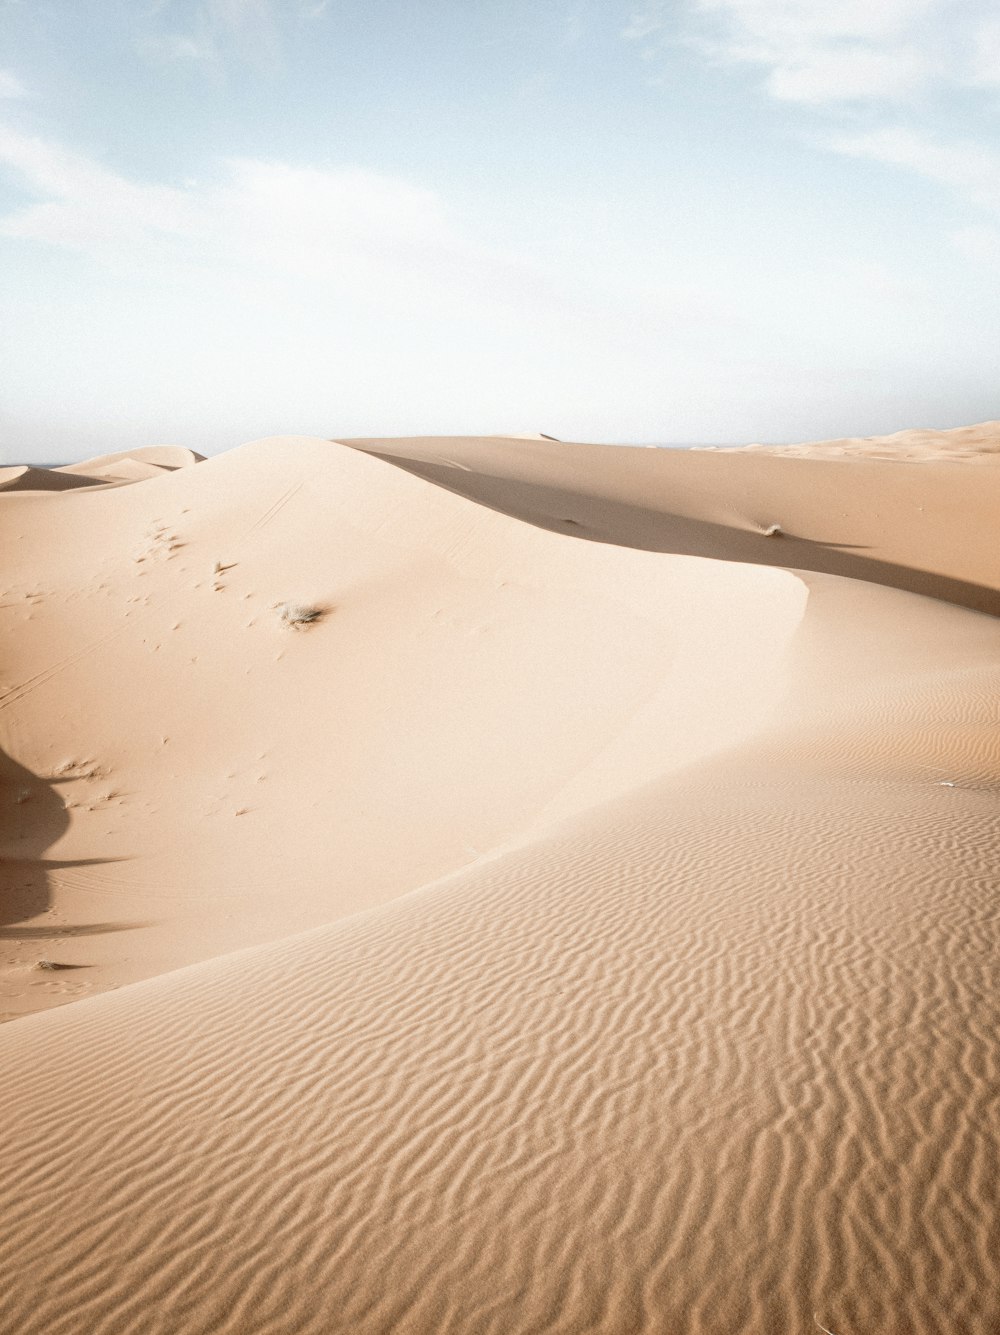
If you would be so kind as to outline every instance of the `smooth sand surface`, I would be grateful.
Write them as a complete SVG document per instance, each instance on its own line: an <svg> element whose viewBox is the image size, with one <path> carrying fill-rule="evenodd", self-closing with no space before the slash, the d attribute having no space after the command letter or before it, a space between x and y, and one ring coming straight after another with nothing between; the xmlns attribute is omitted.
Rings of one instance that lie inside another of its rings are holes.
<svg viewBox="0 0 1000 1335"><path fill-rule="evenodd" d="M987 1335L1000 1325L1000 919L999 915L1000 621L968 606L995 607L999 469L988 465L633 450L500 438L336 443L275 438L126 486L2 498L4 900L0 1108L5 1134L0 1331L43 1335L245 1332L767 1332ZM289 602L321 614L298 627L281 618Z"/></svg>

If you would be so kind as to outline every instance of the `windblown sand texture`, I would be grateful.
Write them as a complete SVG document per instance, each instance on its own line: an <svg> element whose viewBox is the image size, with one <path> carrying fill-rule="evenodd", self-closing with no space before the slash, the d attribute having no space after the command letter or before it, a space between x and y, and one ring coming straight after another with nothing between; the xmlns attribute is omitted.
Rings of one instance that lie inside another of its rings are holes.
<svg viewBox="0 0 1000 1335"><path fill-rule="evenodd" d="M109 457L59 474L96 480L67 491L36 477L0 500L4 865L0 962L4 1207L0 1215L0 1332L11 1335L641 1332L986 1335L1000 1327L1000 917L997 913L1000 647L1000 462L983 427L980 466L924 456L919 464L860 453L669 452L508 438L257 442L212 460Z"/></svg>

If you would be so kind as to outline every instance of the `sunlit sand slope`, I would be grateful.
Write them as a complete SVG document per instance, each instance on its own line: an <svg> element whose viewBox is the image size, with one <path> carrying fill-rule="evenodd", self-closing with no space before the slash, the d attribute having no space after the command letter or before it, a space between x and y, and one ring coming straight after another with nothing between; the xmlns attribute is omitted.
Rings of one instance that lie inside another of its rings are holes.
<svg viewBox="0 0 1000 1335"><path fill-rule="evenodd" d="M663 450L499 438L423 438L347 442L387 458L458 493L545 527L599 541L648 549L844 575L929 595L1000 616L1000 544L996 539L1000 497L1000 455L990 452L996 437L982 428L981 468L951 462L944 452L919 466L877 458L782 457L787 451Z"/></svg>
<svg viewBox="0 0 1000 1335"><path fill-rule="evenodd" d="M0 1033L6 1205L0 1217L4 1329L26 1335L269 1332L347 1333L686 1332L890 1331L902 1335L988 1335L1000 1321L1000 1235L997 1228L1000 939L996 802L1000 628L990 620L897 593L814 577L785 719L755 740L551 829L547 834L402 900L338 924L9 1025Z"/></svg>
<svg viewBox="0 0 1000 1335"><path fill-rule="evenodd" d="M616 549L547 533L468 502L378 460L320 440L265 441L136 486L55 496L12 496L0 507L0 628L5 636L0 742L11 763L0 775L8 890L0 905L0 1011L12 1016L305 928L393 898L476 859L534 826L629 790L754 731L782 695L782 658L807 602L804 585L788 573ZM281 619L286 601L318 610L318 620L295 628Z"/></svg>

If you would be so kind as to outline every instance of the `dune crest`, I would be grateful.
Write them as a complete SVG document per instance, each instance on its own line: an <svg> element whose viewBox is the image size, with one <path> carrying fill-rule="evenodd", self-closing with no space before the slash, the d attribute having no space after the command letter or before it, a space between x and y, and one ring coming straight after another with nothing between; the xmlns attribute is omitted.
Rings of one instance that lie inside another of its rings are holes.
<svg viewBox="0 0 1000 1335"><path fill-rule="evenodd" d="M893 467L873 458L855 458L847 470L840 459L810 456L783 458L768 450L690 450L548 442L542 447L515 438L459 438L355 439L343 443L391 461L461 495L540 526L594 541L657 551L833 574L875 582L1000 616L1000 547L994 537L1000 498L1000 467L964 468L937 458L916 467ZM963 516L962 541L954 541L956 515Z"/></svg>

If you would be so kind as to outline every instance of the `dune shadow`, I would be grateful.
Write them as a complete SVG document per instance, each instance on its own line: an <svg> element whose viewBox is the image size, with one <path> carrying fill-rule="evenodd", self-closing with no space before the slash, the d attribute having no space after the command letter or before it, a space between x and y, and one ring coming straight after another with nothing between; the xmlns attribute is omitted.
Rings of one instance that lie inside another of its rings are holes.
<svg viewBox="0 0 1000 1335"><path fill-rule="evenodd" d="M0 940L41 940L57 938L73 939L129 931L152 925L148 922L130 922L117 921L74 925L55 925L51 927L0 927Z"/></svg>
<svg viewBox="0 0 1000 1335"><path fill-rule="evenodd" d="M51 927L18 927L14 925L36 918L52 906L50 874L55 869L97 865L126 860L121 858L79 859L68 860L46 859L42 856L69 828L69 816L55 786L58 781L43 779L0 750L0 811L3 815L0 843L0 939L18 939L96 935L102 932L127 930L142 924L128 923L85 924L77 926L61 924Z"/></svg>
<svg viewBox="0 0 1000 1335"><path fill-rule="evenodd" d="M767 533L677 514L653 504L635 503L558 486L411 458L373 450L369 453L458 495L547 530L598 542L650 551L804 570L861 580L931 597L1000 617L1000 589L864 555L866 548L830 540L802 537L787 532Z"/></svg>

